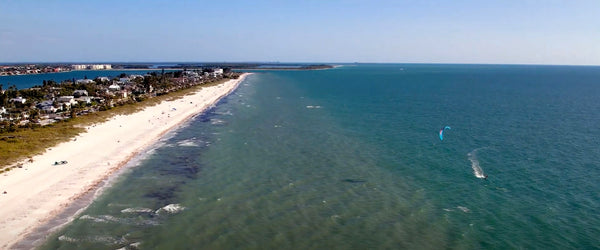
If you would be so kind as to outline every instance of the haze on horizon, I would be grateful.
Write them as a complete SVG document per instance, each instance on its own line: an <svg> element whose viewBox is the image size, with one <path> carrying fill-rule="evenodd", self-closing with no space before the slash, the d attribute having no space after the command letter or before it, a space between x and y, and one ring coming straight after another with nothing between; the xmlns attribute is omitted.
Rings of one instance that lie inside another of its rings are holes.
<svg viewBox="0 0 600 250"><path fill-rule="evenodd" d="M233 0L226 3L186 0L173 2L164 0L132 1L69 1L65 0L39 1L26 0L0 2L0 63L25 62L137 62L159 61L163 62L202 61L233 62L262 61L298 62L463 63L587 65L600 65L600 17L600 0L568 1L555 0L539 1L531 0L485 1L466 0L452 1L379 1L339 0L323 1L316 0L298 1L249 1Z"/></svg>

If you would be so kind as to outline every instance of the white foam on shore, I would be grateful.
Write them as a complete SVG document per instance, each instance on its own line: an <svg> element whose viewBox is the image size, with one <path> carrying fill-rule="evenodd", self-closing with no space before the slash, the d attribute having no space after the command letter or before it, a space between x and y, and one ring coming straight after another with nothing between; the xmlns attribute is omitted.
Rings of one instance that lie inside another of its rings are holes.
<svg viewBox="0 0 600 250"><path fill-rule="evenodd" d="M84 215L79 218L81 220L88 220L99 223L120 222L119 221L119 219L113 216L109 215L92 216L88 215Z"/></svg>
<svg viewBox="0 0 600 250"><path fill-rule="evenodd" d="M231 110L228 110L224 112L213 112L218 115L222 115L233 116L233 112L232 114Z"/></svg>
<svg viewBox="0 0 600 250"><path fill-rule="evenodd" d="M183 147L197 147L200 145L194 141L192 140L195 138L190 138L192 139L188 139L177 142L177 145Z"/></svg>
<svg viewBox="0 0 600 250"><path fill-rule="evenodd" d="M225 121L220 119L214 118L212 119L210 119L211 124L214 125L221 125L225 124Z"/></svg>
<svg viewBox="0 0 600 250"><path fill-rule="evenodd" d="M141 208L137 207L135 208L128 208L121 210L121 213L150 213L154 211L153 209L147 208Z"/></svg>
<svg viewBox="0 0 600 250"><path fill-rule="evenodd" d="M75 238L70 237L63 235L62 235L58 237L58 240L61 241L74 243L77 242L81 241Z"/></svg>
<svg viewBox="0 0 600 250"><path fill-rule="evenodd" d="M180 212L187 209L179 204L169 204L157 210L155 213L158 214L165 212L171 214L179 213Z"/></svg>
<svg viewBox="0 0 600 250"><path fill-rule="evenodd" d="M71 237L64 235L62 235L58 237L59 242L60 241L73 243L80 242L87 242L100 243L106 245L115 245L126 244L127 240L123 238L118 238L110 236L95 236L85 237L81 239Z"/></svg>
<svg viewBox="0 0 600 250"><path fill-rule="evenodd" d="M146 226L152 226L159 225L158 221L135 218L120 218L110 215L102 215L94 216L88 215L84 215L79 218L81 220L88 220L97 223L112 223L129 225Z"/></svg>

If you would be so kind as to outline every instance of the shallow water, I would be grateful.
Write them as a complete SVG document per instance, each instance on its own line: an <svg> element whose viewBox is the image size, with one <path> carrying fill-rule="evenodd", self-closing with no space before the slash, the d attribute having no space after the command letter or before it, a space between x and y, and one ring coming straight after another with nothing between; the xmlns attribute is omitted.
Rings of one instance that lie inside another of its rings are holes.
<svg viewBox="0 0 600 250"><path fill-rule="evenodd" d="M600 67L469 65L402 65L378 64L353 66L317 71L262 71L247 78L236 91L208 112L195 118L186 126L168 135L159 146L123 175L68 226L52 235L42 249L113 249L124 247L175 249L195 247L205 249L305 249L390 248L413 249L468 248L504 249L600 248L599 183L600 129L599 125ZM447 125L453 128L444 132L444 141L439 140L438 131Z"/></svg>

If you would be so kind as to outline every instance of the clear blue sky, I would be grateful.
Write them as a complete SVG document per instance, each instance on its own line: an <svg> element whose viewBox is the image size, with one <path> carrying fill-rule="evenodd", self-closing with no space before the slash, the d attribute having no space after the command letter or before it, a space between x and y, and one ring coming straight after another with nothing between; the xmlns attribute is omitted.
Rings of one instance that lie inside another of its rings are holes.
<svg viewBox="0 0 600 250"><path fill-rule="evenodd" d="M46 0L42 1L22 0L0 0L0 62L54 62L77 61L85 62L120 61L228 61L332 62L461 63L487 63L600 65L600 0L457 0L437 1L417 0L393 1L281 0L277 1L247 0L213 1L121 0Z"/></svg>

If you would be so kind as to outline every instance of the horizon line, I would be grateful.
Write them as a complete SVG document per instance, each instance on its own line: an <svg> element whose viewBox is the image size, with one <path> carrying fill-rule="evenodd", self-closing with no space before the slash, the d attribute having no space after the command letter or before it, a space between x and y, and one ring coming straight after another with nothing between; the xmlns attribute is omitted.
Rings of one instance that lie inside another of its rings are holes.
<svg viewBox="0 0 600 250"><path fill-rule="evenodd" d="M600 66L600 64L560 64L526 63L474 63L452 62L362 62L358 61L352 62L307 62L279 61L36 61L24 61L22 62L0 62L0 66L31 64L327 64L331 65L342 64L401 64L424 65L493 65L538 66L588 66L595 67Z"/></svg>

